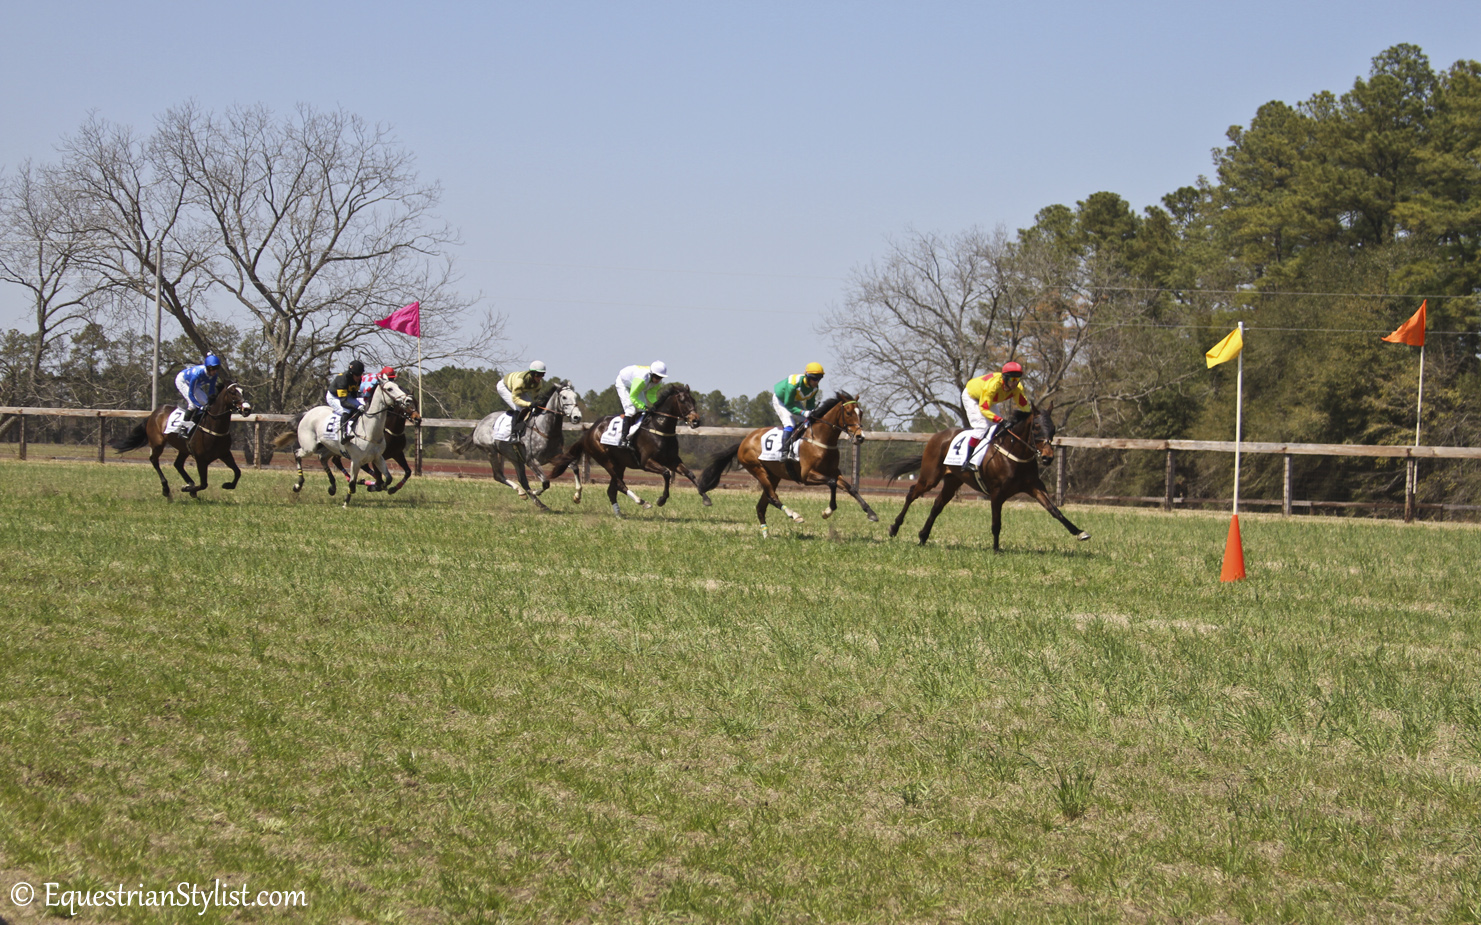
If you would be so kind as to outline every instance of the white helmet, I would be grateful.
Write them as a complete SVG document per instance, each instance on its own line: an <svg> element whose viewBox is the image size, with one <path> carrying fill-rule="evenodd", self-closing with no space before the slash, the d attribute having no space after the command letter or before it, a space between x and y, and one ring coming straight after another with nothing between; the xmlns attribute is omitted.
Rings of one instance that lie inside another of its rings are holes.
<svg viewBox="0 0 1481 925"><path fill-rule="evenodd" d="M656 360L650 366L650 374L654 377L659 378L663 378L667 376L667 368L665 363L660 360Z"/></svg>
<svg viewBox="0 0 1481 925"><path fill-rule="evenodd" d="M542 361L534 360L529 364L529 371L531 372L546 373L546 366Z"/></svg>

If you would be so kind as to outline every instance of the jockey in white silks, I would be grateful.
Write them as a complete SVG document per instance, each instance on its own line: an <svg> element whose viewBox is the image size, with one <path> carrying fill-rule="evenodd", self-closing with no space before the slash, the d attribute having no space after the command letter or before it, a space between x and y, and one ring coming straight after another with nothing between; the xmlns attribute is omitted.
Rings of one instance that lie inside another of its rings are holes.
<svg viewBox="0 0 1481 925"><path fill-rule="evenodd" d="M621 443L628 446L629 430L638 414L649 410L657 398L662 382L667 375L666 364L659 359L648 366L635 365L624 367L619 373L615 381L616 392L623 408Z"/></svg>

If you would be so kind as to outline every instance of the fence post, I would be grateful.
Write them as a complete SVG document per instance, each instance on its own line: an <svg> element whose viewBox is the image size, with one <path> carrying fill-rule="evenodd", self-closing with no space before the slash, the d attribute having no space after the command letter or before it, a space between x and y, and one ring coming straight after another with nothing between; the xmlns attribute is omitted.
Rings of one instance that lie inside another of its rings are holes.
<svg viewBox="0 0 1481 925"><path fill-rule="evenodd" d="M1404 523L1410 523L1414 520L1415 506L1415 498L1417 475L1417 460L1411 457L1406 460L1405 501L1404 506Z"/></svg>
<svg viewBox="0 0 1481 925"><path fill-rule="evenodd" d="M1056 505L1061 507L1065 504L1066 482L1066 460L1068 452L1068 447L1061 447L1062 452L1056 454Z"/></svg>
<svg viewBox="0 0 1481 925"><path fill-rule="evenodd" d="M852 443L852 464L853 484L856 491L859 489L861 474L861 455L862 443Z"/></svg>
<svg viewBox="0 0 1481 925"><path fill-rule="evenodd" d="M258 469L262 469L263 437L263 422L259 420L254 423L254 468Z"/></svg>
<svg viewBox="0 0 1481 925"><path fill-rule="evenodd" d="M1176 473L1175 450L1169 449L1166 454L1165 491L1164 510L1169 512L1173 509Z"/></svg>
<svg viewBox="0 0 1481 925"><path fill-rule="evenodd" d="M1293 504L1293 455L1288 453L1284 455L1282 515L1287 517L1291 516Z"/></svg>
<svg viewBox="0 0 1481 925"><path fill-rule="evenodd" d="M21 413L18 417L18 460L23 461L27 459L27 416Z"/></svg>
<svg viewBox="0 0 1481 925"><path fill-rule="evenodd" d="M106 418L100 413L98 416L98 455L97 459L100 464L105 463L106 459L106 444L105 440L106 436L105 428Z"/></svg>

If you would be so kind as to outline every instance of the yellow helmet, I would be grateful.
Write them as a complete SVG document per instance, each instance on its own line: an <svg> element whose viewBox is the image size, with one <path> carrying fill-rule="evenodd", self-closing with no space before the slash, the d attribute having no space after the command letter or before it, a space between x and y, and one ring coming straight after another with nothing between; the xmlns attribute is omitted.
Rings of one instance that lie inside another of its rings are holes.
<svg viewBox="0 0 1481 925"><path fill-rule="evenodd" d="M814 376L821 378L824 374L824 368L820 363L812 362L805 367L805 375Z"/></svg>

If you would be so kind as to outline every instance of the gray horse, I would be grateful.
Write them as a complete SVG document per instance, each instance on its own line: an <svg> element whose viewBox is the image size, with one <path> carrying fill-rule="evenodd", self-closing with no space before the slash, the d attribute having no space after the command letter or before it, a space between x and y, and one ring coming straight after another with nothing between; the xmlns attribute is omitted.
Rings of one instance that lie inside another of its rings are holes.
<svg viewBox="0 0 1481 925"><path fill-rule="evenodd" d="M475 427L469 437L451 443L450 448L461 456L471 449L480 449L488 453L494 477L500 482L514 489L520 497L529 497L540 510L550 510L538 497L551 485L540 467L540 463L549 461L564 449L563 423L578 425L583 416L577 403L577 393L571 386L554 383L534 401L535 408L529 414L523 436L518 440L495 440L499 419L510 416L510 412L495 412L482 419ZM503 472L505 458L514 464L518 484L510 481ZM539 489L531 489L526 474L527 465L540 481ZM577 481L576 496L579 500L581 489L579 475L572 470Z"/></svg>

